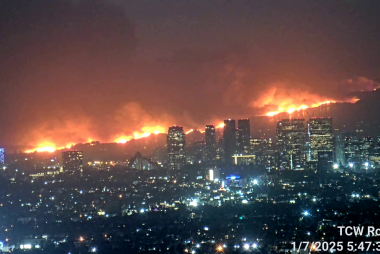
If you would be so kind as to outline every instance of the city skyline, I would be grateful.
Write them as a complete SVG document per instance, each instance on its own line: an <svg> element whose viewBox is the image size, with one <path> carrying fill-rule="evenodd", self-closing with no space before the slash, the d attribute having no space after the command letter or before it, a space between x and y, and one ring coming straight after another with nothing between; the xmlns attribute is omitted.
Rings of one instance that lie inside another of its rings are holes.
<svg viewBox="0 0 380 254"><path fill-rule="evenodd" d="M0 1L0 253L32 254L200 254L379 253L380 161L380 0L310 1L300 0L4 0Z"/></svg>
<svg viewBox="0 0 380 254"><path fill-rule="evenodd" d="M335 114L339 120L340 105L349 105L351 104L332 103L321 105L315 108L311 108L301 109L290 112L280 112L277 114L269 116L259 116L253 117L263 121L259 119L268 119L270 125L272 120L277 121L283 117L295 118L300 117L313 117L312 115L316 114L322 117L330 117L331 113L331 107L337 107ZM95 138L84 139L84 140L80 142L67 142L66 145L56 145L53 140L55 139L49 139L52 141L45 141L41 142L39 146L28 146L31 148L27 149L23 148L19 149L8 149L12 151L20 150L29 153L37 151L38 152L52 152L56 150L68 149L76 144L82 143L86 143L94 141L102 141ZM127 136L125 135L119 135L117 139L103 141L101 142L107 143L111 143L113 142L123 144L133 140L150 137L150 135L165 134L167 126L157 126L155 127L144 127L141 132L135 132L132 134ZM199 127L197 128L185 129L185 134L191 133L195 130L200 131L202 134L205 130ZM223 120L213 120L219 124L214 124L216 129L220 129L224 127ZM251 129L252 130L256 130L255 128ZM377 96L377 91L375 91L375 92ZM19 146L24 148L25 146ZM172 124L167 125L171 126ZM353 128L353 124L351 127Z"/></svg>

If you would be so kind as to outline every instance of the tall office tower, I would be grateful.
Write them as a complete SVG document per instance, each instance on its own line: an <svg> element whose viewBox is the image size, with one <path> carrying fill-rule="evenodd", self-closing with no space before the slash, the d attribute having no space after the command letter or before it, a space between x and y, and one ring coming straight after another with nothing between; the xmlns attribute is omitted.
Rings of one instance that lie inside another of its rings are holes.
<svg viewBox="0 0 380 254"><path fill-rule="evenodd" d="M206 125L205 131L206 151L206 163L210 165L215 165L216 163L216 136L215 129L214 125Z"/></svg>
<svg viewBox="0 0 380 254"><path fill-rule="evenodd" d="M373 144L373 147L371 153L369 157L369 159L374 165L378 170L380 167L380 138L378 137L377 137Z"/></svg>
<svg viewBox="0 0 380 254"><path fill-rule="evenodd" d="M376 144L375 140L371 137L367 137L359 138L355 134L351 135L346 135L345 140L344 148L346 165L350 168L356 170L364 169L368 169L369 164L373 164L374 161L371 162L370 159L376 152Z"/></svg>
<svg viewBox="0 0 380 254"><path fill-rule="evenodd" d="M239 154L243 154L245 155L250 154L250 120L248 119L239 119L238 122L238 152Z"/></svg>
<svg viewBox="0 0 380 254"><path fill-rule="evenodd" d="M83 152L81 151L66 151L62 152L62 159L63 167L64 171L77 171L82 172L83 170Z"/></svg>
<svg viewBox="0 0 380 254"><path fill-rule="evenodd" d="M283 119L277 123L276 131L277 137L278 166L279 170L302 170L305 168L306 156L305 145L306 147L306 136L305 119Z"/></svg>
<svg viewBox="0 0 380 254"><path fill-rule="evenodd" d="M363 137L360 146L361 156L362 160L368 161L368 157L370 153L372 147L374 146L375 142L374 138L370 137Z"/></svg>
<svg viewBox="0 0 380 254"><path fill-rule="evenodd" d="M234 161L232 157L236 152L236 129L235 120L233 120L229 119L224 121L223 139L224 143L224 162L228 165L233 165Z"/></svg>
<svg viewBox="0 0 380 254"><path fill-rule="evenodd" d="M5 163L5 152L4 148L0 148L0 165L4 165Z"/></svg>
<svg viewBox="0 0 380 254"><path fill-rule="evenodd" d="M186 147L186 164L199 164L204 163L205 159L205 144L204 140L199 140L192 143Z"/></svg>
<svg viewBox="0 0 380 254"><path fill-rule="evenodd" d="M308 125L308 139L309 137L308 161L318 161L318 153L325 152L334 152L334 146L332 122L332 118L318 118L314 117L310 119Z"/></svg>
<svg viewBox="0 0 380 254"><path fill-rule="evenodd" d="M360 152L361 140L357 138L356 134L351 135L347 133L345 137L344 150L345 160L346 164L350 166L350 168L356 168L360 165L361 161L361 156Z"/></svg>
<svg viewBox="0 0 380 254"><path fill-rule="evenodd" d="M342 165L345 165L345 135L343 134L338 134L336 135L335 136L335 162Z"/></svg>
<svg viewBox="0 0 380 254"><path fill-rule="evenodd" d="M317 154L317 168L318 172L323 173L321 172L326 172L332 169L333 167L333 151L319 151Z"/></svg>
<svg viewBox="0 0 380 254"><path fill-rule="evenodd" d="M167 143L168 165L169 169L175 170L177 169L181 169L185 164L186 159L185 152L185 135L183 131L183 127L177 126L173 126L168 128Z"/></svg>

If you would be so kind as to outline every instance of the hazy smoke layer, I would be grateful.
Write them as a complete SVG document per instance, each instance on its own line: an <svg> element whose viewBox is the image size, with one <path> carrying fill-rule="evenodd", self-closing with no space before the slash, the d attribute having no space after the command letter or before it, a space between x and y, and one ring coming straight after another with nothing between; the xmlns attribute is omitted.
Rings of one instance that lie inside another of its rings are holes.
<svg viewBox="0 0 380 254"><path fill-rule="evenodd" d="M379 61L374 55L379 54L378 43L380 39L371 35L374 26L364 26L356 20L366 21L373 14L371 10L355 12L357 16L353 22L350 18L353 14L349 5L336 6L332 3L321 6L282 3L275 9L265 2L260 4L247 2L239 5L229 1L219 1L212 4L203 2L166 4L114 1L15 0L0 2L0 120L0 146L54 144L58 146L91 140L109 142L123 136L156 131L165 132L170 124L182 125L186 128L201 128L206 124L217 124L225 118L249 117L284 108L305 105L309 106L325 101L354 101L357 92L373 90L379 87L379 83L367 77L378 77ZM328 25L323 17L331 11L330 7L340 19L332 19ZM358 28L348 30L341 27L341 20L345 20L348 26ZM353 61L356 57L369 60ZM361 41L368 41L364 46ZM203 3L202 8L196 7Z"/></svg>

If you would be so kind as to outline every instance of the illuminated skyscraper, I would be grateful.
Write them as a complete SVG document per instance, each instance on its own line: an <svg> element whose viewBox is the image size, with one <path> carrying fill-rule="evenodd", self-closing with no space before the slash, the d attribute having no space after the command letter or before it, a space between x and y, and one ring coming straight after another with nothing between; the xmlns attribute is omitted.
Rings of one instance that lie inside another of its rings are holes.
<svg viewBox="0 0 380 254"><path fill-rule="evenodd" d="M5 164L5 152L4 148L0 148L0 165L3 164Z"/></svg>
<svg viewBox="0 0 380 254"><path fill-rule="evenodd" d="M349 167L351 169L355 170L366 169L367 165L369 162L371 156L375 154L376 149L376 144L375 140L371 137L367 137L359 138L354 134L350 135L348 133L345 137L344 151L345 155L345 162Z"/></svg>
<svg viewBox="0 0 380 254"><path fill-rule="evenodd" d="M64 171L78 171L82 172L83 170L83 152L81 151L66 151L62 152L62 159L63 167Z"/></svg>
<svg viewBox="0 0 380 254"><path fill-rule="evenodd" d="M332 155L334 151L333 129L332 126L332 118L310 118L308 125L309 148L308 155L308 161L318 161L318 152L331 152Z"/></svg>
<svg viewBox="0 0 380 254"><path fill-rule="evenodd" d="M238 122L238 152L239 154L243 154L245 155L250 154L250 120L248 119L239 119Z"/></svg>
<svg viewBox="0 0 380 254"><path fill-rule="evenodd" d="M283 119L277 123L276 133L277 137L278 168L281 170L301 170L305 168L306 156L305 150L306 142L306 136L305 119Z"/></svg>
<svg viewBox="0 0 380 254"><path fill-rule="evenodd" d="M206 151L206 163L210 165L215 165L216 161L216 138L215 127L212 125L206 125L205 131Z"/></svg>
<svg viewBox="0 0 380 254"><path fill-rule="evenodd" d="M335 162L342 165L345 165L345 135L343 134L338 134L336 135L335 136Z"/></svg>
<svg viewBox="0 0 380 254"><path fill-rule="evenodd" d="M353 168L353 165L356 166L360 165L361 161L361 156L360 151L361 141L355 134L351 134L351 136L348 132L345 137L344 150L345 160L346 164L351 165L350 167Z"/></svg>
<svg viewBox="0 0 380 254"><path fill-rule="evenodd" d="M183 131L183 127L177 126L171 126L173 127L169 127L167 138L167 143L168 163L168 167L173 170L182 168L185 164L186 159L185 152L185 135Z"/></svg>
<svg viewBox="0 0 380 254"><path fill-rule="evenodd" d="M224 121L223 139L224 145L224 162L228 165L233 165L234 162L232 157L236 152L236 129L235 120L233 120L229 119Z"/></svg>

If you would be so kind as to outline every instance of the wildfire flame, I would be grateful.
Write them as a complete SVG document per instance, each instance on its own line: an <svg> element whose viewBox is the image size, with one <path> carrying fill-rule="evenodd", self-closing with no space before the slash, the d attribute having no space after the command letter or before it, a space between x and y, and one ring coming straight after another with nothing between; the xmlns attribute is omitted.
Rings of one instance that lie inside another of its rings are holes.
<svg viewBox="0 0 380 254"><path fill-rule="evenodd" d="M223 122L221 123L215 127L218 129L223 128L224 128L225 124Z"/></svg>
<svg viewBox="0 0 380 254"><path fill-rule="evenodd" d="M277 111L271 111L266 113L265 115L270 117L284 112L291 114L296 111L304 110L310 108L314 108L318 107L322 105L326 105L332 103L337 103L334 101L325 101L320 103L315 103L310 105L292 106L294 105L283 107L279 107Z"/></svg>
<svg viewBox="0 0 380 254"><path fill-rule="evenodd" d="M54 144L50 143L41 143L38 147L30 150L25 151L25 153L43 152L47 152L52 153L56 151L56 150L67 149L68 149L75 145L76 144L72 143L62 147L56 147Z"/></svg>
<svg viewBox="0 0 380 254"><path fill-rule="evenodd" d="M225 124L223 122L221 123L215 127L217 129L224 128ZM186 135L192 133L194 131L194 129L189 129L191 130L189 130L186 132L185 133ZM197 131L199 131L201 133L205 133L205 130L197 129L195 129Z"/></svg>
<svg viewBox="0 0 380 254"><path fill-rule="evenodd" d="M134 132L133 135L127 135L129 136L123 135L122 135L118 137L114 140L114 142L119 143L125 143L133 139L139 139L143 138L148 137L153 134L157 135L158 134L162 133L166 133L166 129L164 127L158 126L154 126L156 127L144 127L140 130L143 132Z"/></svg>
<svg viewBox="0 0 380 254"><path fill-rule="evenodd" d="M166 133L166 128L161 126L157 126L153 127L143 127L140 132L135 132L131 135L126 135L122 134L118 135L117 136L114 140L115 144L116 143L124 144L134 139L139 139L151 136L152 134L156 135L162 133ZM25 151L26 153L43 152L47 152L52 153L58 150L67 149L69 149L75 145L75 143L71 143L65 146L59 147L54 144L50 142L41 142L36 148L29 150ZM191 133L195 130L199 131L199 132L203 133L206 131L199 129L191 129L185 132L185 134L187 134ZM217 129L224 128L224 124L223 122L216 126ZM90 143L94 140L90 138L86 140L89 144Z"/></svg>

